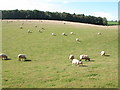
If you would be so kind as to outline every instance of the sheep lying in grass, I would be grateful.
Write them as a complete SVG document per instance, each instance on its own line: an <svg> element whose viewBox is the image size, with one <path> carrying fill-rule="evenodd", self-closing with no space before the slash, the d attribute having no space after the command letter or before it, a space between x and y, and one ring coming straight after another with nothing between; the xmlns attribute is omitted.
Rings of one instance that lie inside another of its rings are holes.
<svg viewBox="0 0 120 90"><path fill-rule="evenodd" d="M102 57L103 56L105 55L105 51L101 51L100 53Z"/></svg>
<svg viewBox="0 0 120 90"><path fill-rule="evenodd" d="M83 62L76 59L73 59L72 62L72 64L76 64L79 65L79 64L83 65Z"/></svg>
<svg viewBox="0 0 120 90"><path fill-rule="evenodd" d="M19 54L18 57L18 61L25 61L26 60L26 56L23 54Z"/></svg>
<svg viewBox="0 0 120 90"><path fill-rule="evenodd" d="M2 58L2 60L7 60L8 58L8 56L7 55L2 53L1 55L0 53L0 58Z"/></svg>
<svg viewBox="0 0 120 90"><path fill-rule="evenodd" d="M69 59L73 60L74 59L74 55L71 55L70 54Z"/></svg>
<svg viewBox="0 0 120 90"><path fill-rule="evenodd" d="M52 36L56 36L56 34L54 33L52 33Z"/></svg>
<svg viewBox="0 0 120 90"><path fill-rule="evenodd" d="M88 60L90 61L90 59L88 55L80 55L80 60L85 59L85 61Z"/></svg>

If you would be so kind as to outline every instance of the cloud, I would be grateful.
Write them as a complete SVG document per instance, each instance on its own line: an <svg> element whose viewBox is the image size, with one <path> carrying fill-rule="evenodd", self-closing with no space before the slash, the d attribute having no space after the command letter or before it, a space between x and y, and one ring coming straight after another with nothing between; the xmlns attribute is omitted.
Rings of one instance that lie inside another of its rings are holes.
<svg viewBox="0 0 120 90"><path fill-rule="evenodd" d="M103 12L94 12L90 14L90 15L98 17L106 17L108 21L109 20L117 20L117 17L113 16L111 13Z"/></svg>

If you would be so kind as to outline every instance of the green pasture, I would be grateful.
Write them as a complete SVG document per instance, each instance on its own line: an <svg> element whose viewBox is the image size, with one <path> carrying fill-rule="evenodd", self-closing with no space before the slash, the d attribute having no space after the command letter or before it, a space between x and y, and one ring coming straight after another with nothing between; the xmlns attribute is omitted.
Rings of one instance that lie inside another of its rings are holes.
<svg viewBox="0 0 120 90"><path fill-rule="evenodd" d="M73 24L67 23L65 24L62 22L57 23L44 21L43 22L39 21L14 21L10 22L4 21L2 23L2 53L3 53L7 54L10 60L2 60L2 87L5 88L118 88L118 30L114 28L109 28L90 26L89 25ZM79 55L82 54L88 54L91 59L91 61L85 61L83 60L84 65L80 66L72 65L71 60L67 59L70 54L74 55L76 59L79 59ZM17 55L19 54L25 54L27 58L26 62L22 61L18 61ZM106 56L101 56L99 52L103 50L106 52ZM63 36L61 35L63 32L67 34L67 36ZM78 43L75 39L77 38L81 39ZM51 33L55 33L56 35L57 36L52 36ZM28 29L33 32L32 33L28 33ZM74 32L74 34L70 36L70 32ZM38 30L42 30L42 33L38 32ZM101 31L101 35L96 34ZM20 26L23 26L23 29L20 29ZM45 30L40 29L45 27ZM34 26L37 25L37 28ZM24 23L23 25L21 24Z"/></svg>

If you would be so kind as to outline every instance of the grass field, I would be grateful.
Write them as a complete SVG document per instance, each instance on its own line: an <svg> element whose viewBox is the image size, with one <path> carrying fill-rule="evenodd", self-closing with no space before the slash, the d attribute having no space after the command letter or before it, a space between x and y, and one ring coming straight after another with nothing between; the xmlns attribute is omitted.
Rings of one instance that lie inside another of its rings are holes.
<svg viewBox="0 0 120 90"><path fill-rule="evenodd" d="M65 25L63 22L32 21L13 21L11 22L3 21L2 30L3 39L2 44L2 52L7 54L11 60L3 60L2 63L2 82L3 88L118 88L118 32L117 28L111 27L103 27L97 26L67 23L67 21ZM73 54L78 60L80 54L86 54L90 56L91 60L92 61L84 61L83 59L84 67L80 66L80 67L74 65L72 66L71 62L68 58L69 54ZM28 61L23 62L17 61L17 55L21 53L27 56ZM106 56L100 56L100 51L103 51L102 50L106 51ZM67 36L63 36L60 34L64 32L68 35ZM75 40L76 38L80 38L80 42L76 42ZM69 34L72 30L75 34L73 35ZM32 33L27 33L28 29L32 31ZM44 32L40 33L39 34L38 30L42 30ZM99 32L103 33L101 35L97 35L98 31ZM55 33L56 35L57 36L52 36L51 33ZM40 29L44 26L45 30ZM23 29L20 29L20 26L23 26ZM39 27L35 28L35 26L36 25ZM24 25L21 24L24 23Z"/></svg>
<svg viewBox="0 0 120 90"><path fill-rule="evenodd" d="M108 25L111 25L109 26L114 25L118 25L118 22L112 21L108 21Z"/></svg>

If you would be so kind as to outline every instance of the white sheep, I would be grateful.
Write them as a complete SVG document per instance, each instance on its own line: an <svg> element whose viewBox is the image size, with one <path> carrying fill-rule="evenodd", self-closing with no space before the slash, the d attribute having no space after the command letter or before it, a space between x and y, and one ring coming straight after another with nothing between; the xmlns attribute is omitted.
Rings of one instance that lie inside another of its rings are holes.
<svg viewBox="0 0 120 90"><path fill-rule="evenodd" d="M105 51L101 51L100 53L102 57L103 56L105 55Z"/></svg>
<svg viewBox="0 0 120 90"><path fill-rule="evenodd" d="M73 33L74 32L70 32L71 36Z"/></svg>
<svg viewBox="0 0 120 90"><path fill-rule="evenodd" d="M76 38L76 41L79 41L79 38Z"/></svg>
<svg viewBox="0 0 120 90"><path fill-rule="evenodd" d="M0 58L2 58L2 60L7 60L8 58L8 56L7 55L2 53L1 55L0 53Z"/></svg>
<svg viewBox="0 0 120 90"><path fill-rule="evenodd" d="M23 54L19 54L18 57L19 62L20 61L24 60L25 61L26 60L26 56Z"/></svg>
<svg viewBox="0 0 120 90"><path fill-rule="evenodd" d="M80 55L80 60L85 59L85 61L88 60L90 61L90 59L88 55Z"/></svg>
<svg viewBox="0 0 120 90"><path fill-rule="evenodd" d="M99 33L98 31L98 35L101 35L100 31Z"/></svg>
<svg viewBox="0 0 120 90"><path fill-rule="evenodd" d="M54 33L52 33L52 36L56 36L56 34Z"/></svg>
<svg viewBox="0 0 120 90"><path fill-rule="evenodd" d="M72 62L72 64L78 64L76 65L82 64L83 66L83 62L76 59L73 59Z"/></svg>
<svg viewBox="0 0 120 90"><path fill-rule="evenodd" d="M66 34L64 33L61 34L64 36L66 36Z"/></svg>
<svg viewBox="0 0 120 90"><path fill-rule="evenodd" d="M28 33L32 33L32 31L28 30Z"/></svg>
<svg viewBox="0 0 120 90"><path fill-rule="evenodd" d="M69 59L73 60L74 59L74 55L71 55L70 54Z"/></svg>

